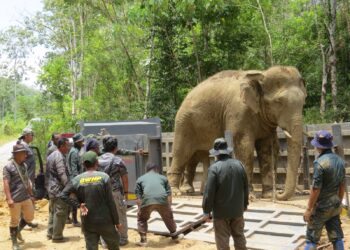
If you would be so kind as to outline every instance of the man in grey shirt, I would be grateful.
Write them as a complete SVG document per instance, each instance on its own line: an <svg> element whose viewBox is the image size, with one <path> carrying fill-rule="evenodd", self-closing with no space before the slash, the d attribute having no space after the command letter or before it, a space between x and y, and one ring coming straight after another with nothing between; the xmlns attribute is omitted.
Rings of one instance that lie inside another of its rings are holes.
<svg viewBox="0 0 350 250"><path fill-rule="evenodd" d="M3 169L3 178L4 192L6 196L6 200L8 205L11 219L10 224L10 232L12 243L12 249L16 250L20 249L16 238L23 241L20 232L28 223L31 223L34 217L34 209L33 202L34 200L32 190L32 185L28 175L27 169L25 163L27 152L26 148L22 144L18 144L13 147L12 155L13 153L13 158Z"/></svg>
<svg viewBox="0 0 350 250"><path fill-rule="evenodd" d="M49 204L49 217L47 234L47 238L53 240L51 241L57 243L60 242L64 242L63 234L67 213L68 208L66 204L59 196L61 192L68 183L68 173L65 155L69 152L70 146L69 142L67 138L60 138L58 141L58 149L51 154L47 160L47 169L49 170L49 174L48 193L50 201Z"/></svg>

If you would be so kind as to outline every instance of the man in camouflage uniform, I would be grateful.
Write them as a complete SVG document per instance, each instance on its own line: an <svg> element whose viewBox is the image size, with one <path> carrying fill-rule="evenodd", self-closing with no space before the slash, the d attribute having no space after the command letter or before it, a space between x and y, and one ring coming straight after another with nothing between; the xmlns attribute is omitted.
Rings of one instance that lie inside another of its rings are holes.
<svg viewBox="0 0 350 250"><path fill-rule="evenodd" d="M76 176L83 172L82 169L80 155L80 151L84 144L84 138L82 134L78 133L73 136L73 140L74 144L72 148L70 150L67 159L69 178L69 180L71 180ZM73 226L78 226L79 228L80 224L77 219L77 209L74 207L70 208L70 209L72 213L72 222ZM69 211L68 214L70 213ZM69 214L68 217L69 219Z"/></svg>
<svg viewBox="0 0 350 250"><path fill-rule="evenodd" d="M304 250L316 250L320 239L323 227L326 226L328 237L333 245L333 249L340 250L344 249L342 238L344 237L340 219L341 203L344 195L345 187L345 163L340 157L332 152L333 143L332 141L333 137L328 131L323 130L316 132L314 139L310 142L316 149L319 155L314 162L313 184L310 193L310 197L308 202L308 206L304 214L304 219L308 224L306 234L307 243Z"/></svg>
<svg viewBox="0 0 350 250"><path fill-rule="evenodd" d="M98 165L97 154L92 151L87 151L82 157L84 166L87 171L77 176L65 187L60 196L63 200L76 208L81 208L82 229L85 237L86 245L86 249L91 250L97 250L100 236L102 236L106 243L108 249L113 250L119 249L119 235L116 229L120 229L122 226L119 222L118 214L112 193L111 180L109 176L103 172L97 171ZM69 198L71 193L75 194L78 200Z"/></svg>
<svg viewBox="0 0 350 250"><path fill-rule="evenodd" d="M29 223L31 223L34 217L34 209L33 202L34 200L31 186L32 186L31 182L29 178L25 164L26 155L27 150L22 144L18 144L13 147L12 155L13 153L13 158L3 169L3 181L4 191L9 208L11 220L10 223L10 232L12 243L12 250L19 250L20 248L17 241L17 238L22 241L23 240L19 232Z"/></svg>
<svg viewBox="0 0 350 250"><path fill-rule="evenodd" d="M46 158L53 152L56 150L57 150L57 145L59 137L60 139L60 134L58 133L53 133L51 137L51 139L49 143L48 142L48 147L47 151Z"/></svg>
<svg viewBox="0 0 350 250"><path fill-rule="evenodd" d="M49 156L47 160L47 168L49 172L48 194L50 199L49 208L49 217L47 234L47 238L52 240L52 242L64 242L63 233L64 228L67 215L68 208L66 204L59 196L61 192L68 183L68 172L66 162L66 155L69 151L70 147L69 142L67 138L60 138L58 141L58 149Z"/></svg>
<svg viewBox="0 0 350 250"><path fill-rule="evenodd" d="M123 226L120 232L120 246L128 245L128 228L126 212L126 203L128 191L128 175L126 167L124 163L120 157L116 156L116 154L118 151L118 141L116 137L112 136L106 136L103 140L103 147L105 153L99 157L99 170L104 172L110 176L111 180L113 195L117 210L120 222Z"/></svg>
<svg viewBox="0 0 350 250"><path fill-rule="evenodd" d="M20 137L18 138L21 144L26 148L27 152L27 157L25 161L27 168L28 175L32 184L33 193L34 191L35 193L35 186L34 188L35 180L36 160L35 155L33 150L30 146L30 143L32 143L34 138L34 134L31 128L24 128ZM36 223L31 222L26 224L30 227L35 228L39 225Z"/></svg>

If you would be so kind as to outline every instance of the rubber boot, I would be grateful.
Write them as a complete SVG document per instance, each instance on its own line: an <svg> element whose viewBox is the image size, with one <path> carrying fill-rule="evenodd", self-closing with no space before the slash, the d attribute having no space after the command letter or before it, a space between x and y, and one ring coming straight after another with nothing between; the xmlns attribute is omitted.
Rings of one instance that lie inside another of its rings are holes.
<svg viewBox="0 0 350 250"><path fill-rule="evenodd" d="M306 246L305 246L304 250L316 250L317 248L316 244L311 242L307 242Z"/></svg>
<svg viewBox="0 0 350 250"><path fill-rule="evenodd" d="M21 234L22 229L27 225L27 222L22 218L19 223L17 234L17 239L22 242L24 242L24 240Z"/></svg>
<svg viewBox="0 0 350 250"><path fill-rule="evenodd" d="M344 250L344 247L343 240L339 239L341 240L339 240L332 242L333 245L333 249L336 250Z"/></svg>
<svg viewBox="0 0 350 250"><path fill-rule="evenodd" d="M17 241L17 239L18 227L10 227L10 233L12 244L12 250L20 250L20 247Z"/></svg>

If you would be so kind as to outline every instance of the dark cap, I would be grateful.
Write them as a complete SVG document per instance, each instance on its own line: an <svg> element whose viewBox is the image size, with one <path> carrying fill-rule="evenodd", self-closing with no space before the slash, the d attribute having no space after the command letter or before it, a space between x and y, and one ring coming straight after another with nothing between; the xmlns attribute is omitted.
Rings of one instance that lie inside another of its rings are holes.
<svg viewBox="0 0 350 250"><path fill-rule="evenodd" d="M89 138L86 143L86 147L85 145L86 151L88 151L92 149L99 148L99 142L94 138Z"/></svg>
<svg viewBox="0 0 350 250"><path fill-rule="evenodd" d="M146 170L147 172L154 169L155 170L159 170L160 169L158 165L154 163L150 162L149 161L146 165Z"/></svg>
<svg viewBox="0 0 350 250"><path fill-rule="evenodd" d="M214 142L214 144L213 149L209 150L209 152L210 154L215 156L220 155L230 155L232 153L233 149L234 148L228 147L226 140L223 138L217 138Z"/></svg>
<svg viewBox="0 0 350 250"><path fill-rule="evenodd" d="M12 154L13 154L20 152L27 151L27 150L24 146L23 144L17 144L13 146L13 149Z"/></svg>
<svg viewBox="0 0 350 250"><path fill-rule="evenodd" d="M316 132L314 138L311 142L312 145L317 148L326 149L332 148L334 146L332 140L333 142L333 137L331 133L325 130L321 130Z"/></svg>
<svg viewBox="0 0 350 250"><path fill-rule="evenodd" d="M88 162L92 164L96 163L97 159L97 155L96 153L92 151L87 151L89 152L84 153L82 157L82 161L84 162Z"/></svg>
<svg viewBox="0 0 350 250"><path fill-rule="evenodd" d="M80 133L78 133L73 136L73 141L74 143L79 142L84 140L84 138L82 134Z"/></svg>

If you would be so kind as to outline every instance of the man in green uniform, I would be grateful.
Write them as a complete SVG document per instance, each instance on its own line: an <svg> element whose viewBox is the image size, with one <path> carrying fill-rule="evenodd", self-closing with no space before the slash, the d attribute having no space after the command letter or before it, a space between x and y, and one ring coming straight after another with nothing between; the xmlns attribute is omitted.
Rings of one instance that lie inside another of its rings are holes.
<svg viewBox="0 0 350 250"><path fill-rule="evenodd" d="M135 193L137 197L137 203L139 207L138 216L138 229L141 239L137 244L140 246L147 246L147 240L146 236L148 227L147 222L151 215L152 211L157 211L160 215L170 233L174 233L176 230L176 224L174 220L173 215L171 208L172 201L171 190L168 181L166 177L158 173L160 168L160 167L152 163L147 163L146 167L147 173L137 179ZM178 237L173 237L174 240Z"/></svg>
<svg viewBox="0 0 350 250"><path fill-rule="evenodd" d="M82 156L83 164L87 171L77 176L65 187L60 196L67 203L76 208L81 208L82 219L82 229L85 237L86 245L86 249L91 250L97 250L100 236L102 236L110 250L115 250L119 249L119 235L116 229L120 230L122 226L121 226L112 193L110 178L107 174L97 171L98 165L97 154L92 151L88 151ZM69 197L71 193L75 194L78 200Z"/></svg>
<svg viewBox="0 0 350 250"><path fill-rule="evenodd" d="M344 250L344 247L342 239L344 237L339 216L341 209L341 203L344 195L345 187L345 162L337 155L332 152L333 142L332 143L333 136L328 131L323 130L316 132L314 139L310 142L316 149L319 155L314 162L313 183L310 192L310 197L308 202L308 206L304 214L304 220L308 223L306 235L307 243L304 250L316 250L320 239L323 227L325 226L327 231L328 237L332 243L335 250Z"/></svg>
<svg viewBox="0 0 350 250"><path fill-rule="evenodd" d="M232 234L234 241L234 246L236 250L246 250L246 240L244 234L244 223L243 212L247 209L248 203L248 183L247 178L243 164L239 161L231 158L232 148L228 148L227 143L224 138L217 138L214 143L214 148L209 151L211 155L216 156L217 160L208 170L208 179L206 184L202 207L204 212L204 219L210 222L210 213L213 212L215 238L217 249L224 250L229 250L229 239Z"/></svg>
<svg viewBox="0 0 350 250"><path fill-rule="evenodd" d="M84 144L84 138L82 134L78 133L73 136L73 141L74 145L73 146L70 150L67 157L67 161L69 177L69 180L71 180L76 176L83 172L83 169L81 165L81 161L79 153L82 148ZM73 226L79 227L81 225L80 224L77 219L77 210L74 208L69 208L68 216L68 220L70 223L69 214L71 211L72 213L72 222Z"/></svg>

